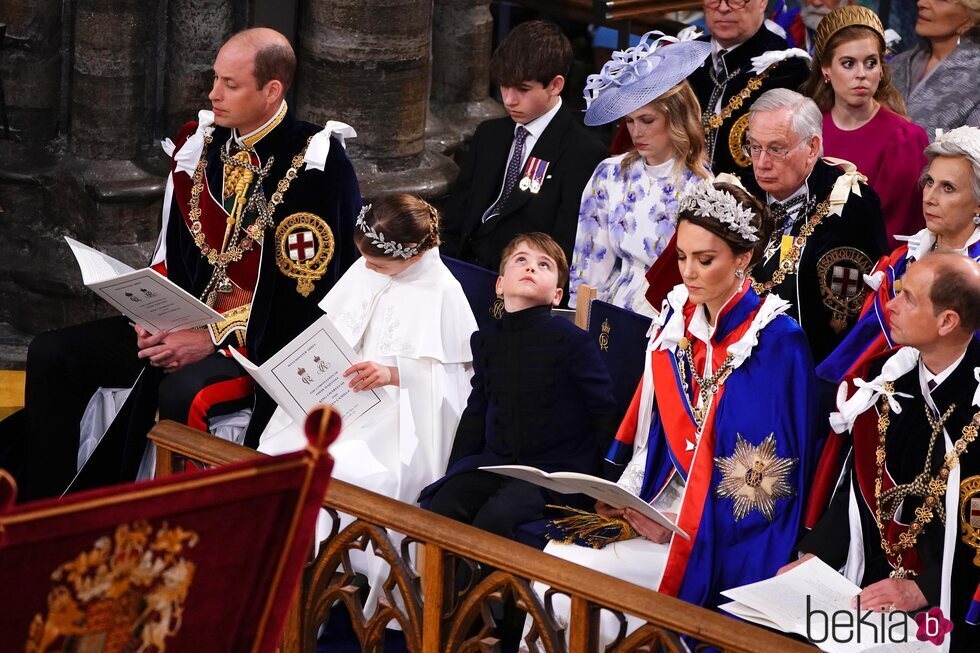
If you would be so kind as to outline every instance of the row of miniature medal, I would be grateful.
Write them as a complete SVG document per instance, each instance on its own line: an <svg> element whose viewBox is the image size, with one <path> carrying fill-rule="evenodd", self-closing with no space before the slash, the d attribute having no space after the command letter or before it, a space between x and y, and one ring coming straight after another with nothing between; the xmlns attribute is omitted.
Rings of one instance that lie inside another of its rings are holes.
<svg viewBox="0 0 980 653"><path fill-rule="evenodd" d="M535 157L529 157L525 169L523 176L519 183L520 190L538 194L546 177L546 173L550 163L539 158Z"/></svg>

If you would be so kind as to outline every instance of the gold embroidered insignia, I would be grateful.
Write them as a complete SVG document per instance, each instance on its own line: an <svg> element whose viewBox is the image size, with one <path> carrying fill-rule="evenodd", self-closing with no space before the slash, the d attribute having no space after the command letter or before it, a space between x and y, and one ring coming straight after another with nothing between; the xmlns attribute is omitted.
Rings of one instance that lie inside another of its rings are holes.
<svg viewBox="0 0 980 653"><path fill-rule="evenodd" d="M608 351L610 332L611 334L611 327L607 319L604 320L600 328L601 332L598 338L598 343L601 351Z"/></svg>
<svg viewBox="0 0 980 653"><path fill-rule="evenodd" d="M736 165L744 168L751 165L751 159L745 152L743 148L745 144L745 133L747 129L749 121L749 114L747 113L737 119L730 129L728 143L730 153Z"/></svg>
<svg viewBox="0 0 980 653"><path fill-rule="evenodd" d="M170 528L165 521L156 532L143 520L117 526L113 537L105 536L98 539L91 550L82 552L73 560L60 565L51 575L51 579L59 583L49 592L47 615L36 614L31 624L25 648L25 653L39 653L51 650L94 651L113 653L124 651L165 653L166 638L177 634L181 626L184 604L197 566L179 555L199 542L197 533L177 527Z"/></svg>
<svg viewBox="0 0 980 653"><path fill-rule="evenodd" d="M750 444L738 433L733 454L728 457L716 457L714 461L722 474L722 479L715 492L719 498L732 498L734 502L733 510L736 523L754 510L759 511L772 523L776 500L794 496L797 492L788 484L788 476L798 462L798 458L780 458L776 456L774 434L770 434L757 446Z"/></svg>
<svg viewBox="0 0 980 653"><path fill-rule="evenodd" d="M335 248L335 242L333 233L326 221L312 213L300 212L289 215L280 223L275 232L276 250L276 262L281 272L287 276L297 280L297 292L306 297L313 291L315 282L321 278L333 256Z"/></svg>
<svg viewBox="0 0 980 653"><path fill-rule="evenodd" d="M857 249L849 247L839 247L826 252L817 263L817 276L823 304L832 311L831 326L836 333L841 333L847 325L849 318L857 315L861 310L865 297L863 275L869 273L872 267L872 261L867 255Z"/></svg>
<svg viewBox="0 0 980 653"><path fill-rule="evenodd" d="M504 303L502 297L497 297L494 302L491 306L489 310L490 316L494 319L501 319L504 311Z"/></svg>
<svg viewBox="0 0 980 653"><path fill-rule="evenodd" d="M972 476L962 481L960 485L960 526L962 534L962 541L969 546L977 551L973 560L974 565L980 567L980 476Z"/></svg>

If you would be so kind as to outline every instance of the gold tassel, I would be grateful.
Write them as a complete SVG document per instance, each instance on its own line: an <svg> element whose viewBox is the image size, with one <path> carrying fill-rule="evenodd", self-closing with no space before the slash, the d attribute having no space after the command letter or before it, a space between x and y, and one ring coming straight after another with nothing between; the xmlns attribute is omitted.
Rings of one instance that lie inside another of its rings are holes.
<svg viewBox="0 0 980 653"><path fill-rule="evenodd" d="M572 513L572 515L555 520L551 522L554 527L562 532L563 537L559 538L547 532L545 538L562 543L578 543L596 549L600 549L611 543L635 538L639 536L638 532L624 519L620 517L607 517L591 512L581 510L567 506L548 505L548 507Z"/></svg>

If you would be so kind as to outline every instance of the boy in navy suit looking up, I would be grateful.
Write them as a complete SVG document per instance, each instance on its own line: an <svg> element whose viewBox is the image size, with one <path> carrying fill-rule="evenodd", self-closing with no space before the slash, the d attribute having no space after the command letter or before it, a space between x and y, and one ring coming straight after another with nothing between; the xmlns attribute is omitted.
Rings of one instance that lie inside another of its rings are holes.
<svg viewBox="0 0 980 653"><path fill-rule="evenodd" d="M575 238L582 192L597 164L606 156L606 148L583 128L579 119L562 106L561 95L572 59L571 44L557 25L542 20L518 24L499 45L491 60L491 77L499 86L508 117L486 121L477 128L467 154L463 157L460 174L449 198L442 223L442 254L494 270L499 268L501 251L517 235L539 231L551 235L570 260Z"/></svg>
<svg viewBox="0 0 980 653"><path fill-rule="evenodd" d="M547 503L563 503L568 500L527 482L477 469L487 465L516 464L533 466L548 472L572 471L596 475L615 430L618 415L611 380L594 341L589 334L562 317L551 317L551 308L560 302L569 267L561 249L546 233L530 233L515 238L503 252L496 292L503 296L505 311L501 319L473 334L471 340L474 374L471 392L455 436L446 477L424 489L419 501L431 510L505 537L513 537L516 526L543 518Z"/></svg>

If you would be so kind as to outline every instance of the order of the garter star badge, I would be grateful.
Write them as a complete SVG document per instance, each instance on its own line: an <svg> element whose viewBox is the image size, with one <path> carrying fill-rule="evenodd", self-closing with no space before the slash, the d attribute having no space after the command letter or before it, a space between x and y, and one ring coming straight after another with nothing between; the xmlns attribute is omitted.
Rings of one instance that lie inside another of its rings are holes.
<svg viewBox="0 0 980 653"><path fill-rule="evenodd" d="M734 502L733 510L735 521L739 521L754 510L759 511L771 522L774 517L775 500L794 496L796 492L788 481L788 476L798 462L797 458L780 458L776 456L774 433L770 434L758 446L752 445L738 433L733 455L726 457L716 457L714 460L723 476L715 492L721 498L732 498Z"/></svg>
<svg viewBox="0 0 980 653"><path fill-rule="evenodd" d="M305 297L313 291L314 285L325 273L334 253L335 247L334 236L329 226L322 218L307 212L298 212L290 215L283 220L275 231L276 253L276 262L281 272L287 276L297 280L297 291Z"/></svg>
<svg viewBox="0 0 980 653"><path fill-rule="evenodd" d="M745 113L733 125L729 133L729 151L736 165L743 167L748 167L751 163L751 159L743 149L746 143L745 134L747 130L749 121L749 114Z"/></svg>
<svg viewBox="0 0 980 653"><path fill-rule="evenodd" d="M859 313L865 298L863 275L869 273L872 267L872 261L867 255L857 249L849 247L838 247L827 252L817 262L817 275L823 304L832 311L831 327L839 334L846 326L849 318Z"/></svg>
<svg viewBox="0 0 980 653"><path fill-rule="evenodd" d="M974 565L980 567L980 476L972 476L962 481L960 485L960 525L963 542L977 551L973 560Z"/></svg>

